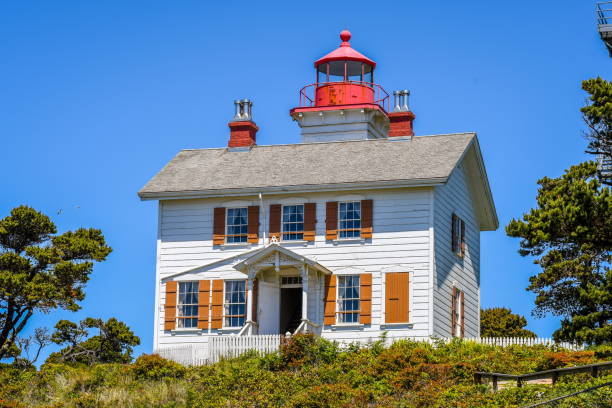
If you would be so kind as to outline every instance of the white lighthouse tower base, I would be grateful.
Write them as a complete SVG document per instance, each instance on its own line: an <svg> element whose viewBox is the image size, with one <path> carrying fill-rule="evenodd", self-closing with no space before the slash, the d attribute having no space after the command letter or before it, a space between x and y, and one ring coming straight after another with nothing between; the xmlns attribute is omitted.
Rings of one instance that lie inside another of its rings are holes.
<svg viewBox="0 0 612 408"><path fill-rule="evenodd" d="M366 108L350 108L348 109L342 109L309 111L296 113L292 116L298 123L301 129L302 142L306 143L336 141L370 139L386 138L389 130L389 120L387 116L378 109Z"/></svg>

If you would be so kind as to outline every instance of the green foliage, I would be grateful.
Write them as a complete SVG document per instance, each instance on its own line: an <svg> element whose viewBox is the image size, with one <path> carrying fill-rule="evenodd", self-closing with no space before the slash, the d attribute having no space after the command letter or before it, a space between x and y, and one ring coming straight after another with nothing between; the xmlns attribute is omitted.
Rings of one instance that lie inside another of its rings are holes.
<svg viewBox="0 0 612 408"><path fill-rule="evenodd" d="M155 355L143 355L130 365L113 364L79 365L45 364L39 372L18 370L7 365L0 368L0 400L5 406L14 408L85 407L203 407L216 408L239 407L326 407L330 408L359 407L459 407L463 408L482 407L496 408L518 407L612 380L612 374L595 379L583 375L562 377L556 386L526 384L523 388L511 386L495 394L485 385L475 385L472 378L475 371L526 373L546 368L589 363L598 361L597 351L575 352L541 346L530 347L516 346L501 348L457 340L447 343L430 344L410 341L399 341L388 347L382 347L380 343L346 347L308 336L302 336L290 341L280 352L261 357L253 353L208 366L184 367ZM558 406L564 407L603 407L602 401L611 401L612 391L609 387L588 395L574 398Z"/></svg>
<svg viewBox="0 0 612 408"><path fill-rule="evenodd" d="M80 229L56 235L56 226L47 216L27 206L21 206L12 209L10 215L0 220L0 359L12 357L19 353L16 340L18 335L35 312L46 313L58 308L74 311L80 308L78 302L85 298L83 289L93 269L93 261L103 261L112 249L106 245L102 232L96 229Z"/></svg>
<svg viewBox="0 0 612 408"><path fill-rule="evenodd" d="M175 362L163 358L156 354L148 355L145 354L138 357L130 369L136 379L154 380L158 380L166 378L183 378L186 372L185 367Z"/></svg>
<svg viewBox="0 0 612 408"><path fill-rule="evenodd" d="M534 314L541 316L549 312L563 317L561 328L553 334L557 340L567 340L599 344L612 341L612 272L609 265L612 260L612 198L609 187L603 187L596 177L597 167L593 161L570 167L563 176L555 179L545 178L538 181L537 208L533 209L520 220L513 219L506 228L507 235L521 238L519 254L536 257L535 263L541 267L541 272L530 278L529 290L537 294Z"/></svg>
<svg viewBox="0 0 612 408"><path fill-rule="evenodd" d="M583 81L582 87L589 95L588 104L581 109L585 123L590 128L586 135L589 142L587 153L598 155L604 160L612 163L612 83L598 77L598 78ZM612 185L612 172L600 172L599 175L602 182L608 185Z"/></svg>
<svg viewBox="0 0 612 408"><path fill-rule="evenodd" d="M535 338L536 334L531 331L524 328L527 324L526 317L517 314L513 314L509 308L494 308L482 309L480 316L480 331L482 337L526 337Z"/></svg>
<svg viewBox="0 0 612 408"><path fill-rule="evenodd" d="M126 324L114 318L110 318L105 323L102 319L86 318L77 324L67 320L60 320L55 327L55 331L51 337L51 341L59 345L65 346L61 351L50 354L46 362L52 363L65 362L86 364L91 365L97 363L127 363L132 361L133 346L140 345L140 339L130 329ZM98 329L98 334L87 338L90 329Z"/></svg>

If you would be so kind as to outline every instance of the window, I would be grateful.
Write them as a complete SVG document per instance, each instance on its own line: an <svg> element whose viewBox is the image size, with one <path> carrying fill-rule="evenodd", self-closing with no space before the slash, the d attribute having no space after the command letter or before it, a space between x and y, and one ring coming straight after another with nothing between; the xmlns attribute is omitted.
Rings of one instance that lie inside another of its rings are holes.
<svg viewBox="0 0 612 408"><path fill-rule="evenodd" d="M300 276L282 276L281 279L281 287L289 288L302 287L302 277Z"/></svg>
<svg viewBox="0 0 612 408"><path fill-rule="evenodd" d="M285 205L282 209L282 240L304 240L304 205Z"/></svg>
<svg viewBox="0 0 612 408"><path fill-rule="evenodd" d="M225 281L224 316L224 327L241 327L245 324L246 310L246 281L242 280L237 281Z"/></svg>
<svg viewBox="0 0 612 408"><path fill-rule="evenodd" d="M198 306L198 298L199 282L179 282L178 289L177 320L177 328L197 328Z"/></svg>
<svg viewBox="0 0 612 408"><path fill-rule="evenodd" d="M347 238L359 238L361 234L361 203L358 201L354 202L349 202L339 203L339 221L338 238L342 239Z"/></svg>
<svg viewBox="0 0 612 408"><path fill-rule="evenodd" d="M462 291L453 287L452 306L452 321L453 325L452 330L452 337L462 337L462 332L461 328L462 324L462 307L461 303L462 295Z"/></svg>
<svg viewBox="0 0 612 408"><path fill-rule="evenodd" d="M464 221L455 214L452 214L452 224L451 228L452 232L452 241L451 246L452 252L456 254L457 256L462 257L465 255L465 225Z"/></svg>
<svg viewBox="0 0 612 408"><path fill-rule="evenodd" d="M247 208L228 208L227 211L226 243L246 243L248 238L248 215Z"/></svg>
<svg viewBox="0 0 612 408"><path fill-rule="evenodd" d="M338 306L338 323L359 323L360 299L360 275L338 275L337 288L338 294L337 298Z"/></svg>

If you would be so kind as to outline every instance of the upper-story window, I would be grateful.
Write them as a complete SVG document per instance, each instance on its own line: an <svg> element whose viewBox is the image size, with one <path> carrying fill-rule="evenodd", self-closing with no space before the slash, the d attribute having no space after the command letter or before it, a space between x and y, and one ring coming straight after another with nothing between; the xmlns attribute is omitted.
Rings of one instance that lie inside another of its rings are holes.
<svg viewBox="0 0 612 408"><path fill-rule="evenodd" d="M241 327L245 324L246 312L246 280L226 280L225 283L224 310L224 327Z"/></svg>
<svg viewBox="0 0 612 408"><path fill-rule="evenodd" d="M360 275L341 275L336 278L338 279L337 286L338 293L337 300L338 304L337 311L337 319L338 323L359 323L360 299Z"/></svg>
<svg viewBox="0 0 612 408"><path fill-rule="evenodd" d="M246 207L242 208L227 208L226 233L226 243L232 244L233 243L246 243L248 239L248 212Z"/></svg>
<svg viewBox="0 0 612 408"><path fill-rule="evenodd" d="M340 202L338 206L339 213L338 238L342 239L345 238L359 238L361 234L361 202L357 201L352 202Z"/></svg>
<svg viewBox="0 0 612 408"><path fill-rule="evenodd" d="M282 240L304 240L304 205L284 205L282 208Z"/></svg>
<svg viewBox="0 0 612 408"><path fill-rule="evenodd" d="M465 225L464 221L455 214L452 214L451 237L451 246L452 252L456 254L457 256L462 257L465 255Z"/></svg>
<svg viewBox="0 0 612 408"><path fill-rule="evenodd" d="M198 312L198 298L199 282L178 282L178 289L177 314L177 328L197 328Z"/></svg>

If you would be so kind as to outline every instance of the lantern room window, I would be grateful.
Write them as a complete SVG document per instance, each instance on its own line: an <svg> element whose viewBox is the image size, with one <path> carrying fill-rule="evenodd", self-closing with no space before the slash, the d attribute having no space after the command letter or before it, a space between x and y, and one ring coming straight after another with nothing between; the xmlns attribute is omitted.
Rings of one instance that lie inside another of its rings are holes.
<svg viewBox="0 0 612 408"><path fill-rule="evenodd" d="M344 82L348 81L355 82L360 82L373 83L373 67L368 64L356 61L331 61L331 62L318 65L316 69L317 77L317 83L336 82Z"/></svg>

